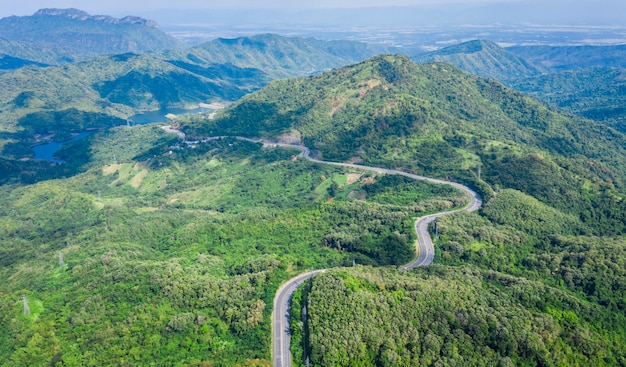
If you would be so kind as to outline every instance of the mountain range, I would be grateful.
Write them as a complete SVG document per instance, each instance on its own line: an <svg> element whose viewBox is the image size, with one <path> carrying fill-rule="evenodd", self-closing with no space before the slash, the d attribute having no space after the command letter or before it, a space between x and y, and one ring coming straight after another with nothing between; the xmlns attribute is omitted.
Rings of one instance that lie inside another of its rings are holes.
<svg viewBox="0 0 626 367"><path fill-rule="evenodd" d="M288 76L303 76L362 60L377 53L378 49L358 42L342 41L320 41L312 39L292 38L268 34L238 39L219 39L191 49L132 53L96 57L87 61L60 66L24 68L0 75L0 118L7 122L0 127L0 132L8 133L0 141L13 141L3 147L3 156L15 159L33 154L26 147L34 143L33 135L65 134L85 127L75 118L67 118L68 114L74 116L94 115L89 120L94 122L90 127L103 127L118 123L139 111L194 107L203 102L233 101L268 84L272 79Z"/></svg>
<svg viewBox="0 0 626 367"><path fill-rule="evenodd" d="M180 51L164 51L164 58L186 58L188 62L203 63L230 64L240 67L261 69L273 79L313 74L361 61L377 54L395 52L396 48L351 41L324 41L311 38L285 37L272 34L263 34L232 39L219 38L188 50Z"/></svg>
<svg viewBox="0 0 626 367"><path fill-rule="evenodd" d="M516 46L508 47L507 50L546 70L555 71L571 70L595 67L603 67L626 68L626 45L609 45L607 46Z"/></svg>
<svg viewBox="0 0 626 367"><path fill-rule="evenodd" d="M475 41L437 52L419 64L402 55L372 55L381 51L362 44L263 35L233 39L218 39L196 48L106 55L59 66L37 66L28 55L3 58L7 68L20 68L0 74L0 280L0 364L11 366L97 366L110 365L271 366L272 301L281 283L312 268L327 270L302 286L292 299L289 330L294 364L307 359L316 366L382 366L457 365L512 366L625 365L626 327L626 136L616 129L545 104L501 83L544 93L561 92L551 103L578 106L619 104L620 99L604 99L623 79L622 69L608 68L554 72L486 41ZM433 266L405 271L395 268L414 254L414 218L429 214L463 207L465 196L450 186L379 173L388 168L463 183L480 192L484 205L480 211L439 217L431 230L436 249ZM126 118L138 110L188 106L222 100L237 100L219 113L176 117L168 130L157 124L126 127ZM49 139L63 140L84 129L99 130L65 145L58 153L63 165L32 160L31 144ZM305 144L317 159L380 166L376 172L300 159L299 150L279 147L273 141ZM81 22L152 27L142 20L91 19L85 13L46 11L40 17L65 17ZM266 145L236 138L205 139L219 134L264 138ZM487 79L441 61L454 62Z"/></svg>
<svg viewBox="0 0 626 367"><path fill-rule="evenodd" d="M625 46L518 46L503 48L492 42L476 40L452 46L414 57L419 63L437 61L449 63L476 75L497 80L512 88L530 95L565 111L606 124L621 131L625 131L626 111L622 106L626 96L626 88L624 90Z"/></svg>
<svg viewBox="0 0 626 367"><path fill-rule="evenodd" d="M160 50L183 47L184 45L162 31L155 22L136 17L129 16L119 19L108 16L92 16L85 12L75 9L43 9L30 16L13 16L0 19L0 38L13 42L8 44L0 43L0 54L6 54L18 57L24 57L39 62L53 64L82 61L101 55ZM33 47L42 52L31 52Z"/></svg>

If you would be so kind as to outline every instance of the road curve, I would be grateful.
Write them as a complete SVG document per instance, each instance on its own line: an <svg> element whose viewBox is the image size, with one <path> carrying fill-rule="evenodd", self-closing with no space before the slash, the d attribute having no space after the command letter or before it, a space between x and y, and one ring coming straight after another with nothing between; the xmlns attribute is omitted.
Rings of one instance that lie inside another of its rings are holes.
<svg viewBox="0 0 626 367"><path fill-rule="evenodd" d="M433 241L428 231L428 225L439 217L453 214L462 211L475 211L481 207L482 201L480 195L464 185L454 182L431 178L391 169L344 163L324 161L311 157L309 148L303 145L272 143L261 140L239 137L229 137L242 141L257 143L262 143L264 147L279 147L296 149L301 151L301 156L310 161L317 163L351 168L375 172L383 174L400 175L416 180L452 186L466 193L469 198L469 202L464 208L427 215L417 219L414 226L417 237L416 246L416 259L411 263L401 267L400 270L409 270L417 267L431 265L435 253ZM306 280L325 270L317 270L301 274L285 282L278 290L274 299L274 308L272 316L273 367L291 367L289 307L291 299L296 289ZM226 138L228 136L215 136L202 141L208 141ZM173 128L167 131L177 133Z"/></svg>
<svg viewBox="0 0 626 367"><path fill-rule="evenodd" d="M416 180L428 181L432 183L449 185L461 190L470 198L467 206L461 209L437 213L424 216L416 220L414 226L417 237L416 248L416 260L400 268L402 270L409 270L416 267L430 265L433 261L435 252L433 243L428 230L428 225L439 217L453 214L460 211L474 211L480 208L482 204L481 196L463 184L426 177L390 169L352 164L318 160L310 156L310 149L301 145L274 143L269 143L246 138L236 138L240 140L255 142L262 142L264 147L280 147L297 149L301 151L301 156L313 162L376 172L383 174L398 174ZM274 300L274 310L272 322L273 352L273 367L291 367L290 342L289 303L293 294L300 284L321 271L315 271L302 274L288 281L279 289Z"/></svg>
<svg viewBox="0 0 626 367"><path fill-rule="evenodd" d="M434 246L428 230L428 225L439 217L456 213L460 211L475 211L481 207L482 201L479 195L468 187L459 183L426 177L405 172L391 169L344 163L323 161L311 157L309 148L301 145L270 143L263 143L264 147L275 146L297 149L301 151L301 156L313 162L376 172L382 174L401 175L416 180L427 181L432 183L452 186L466 193L469 199L469 203L464 208L427 215L417 219L414 226L417 237L416 248L416 259L412 262L400 268L402 270L409 270L419 266L423 266L430 265L434 258ZM254 142L259 142L261 141L244 138L237 139Z"/></svg>

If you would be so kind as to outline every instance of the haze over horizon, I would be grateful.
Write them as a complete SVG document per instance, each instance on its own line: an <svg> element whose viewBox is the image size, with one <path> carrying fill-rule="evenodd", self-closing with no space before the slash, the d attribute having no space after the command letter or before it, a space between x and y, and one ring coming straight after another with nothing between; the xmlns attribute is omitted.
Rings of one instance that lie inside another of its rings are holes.
<svg viewBox="0 0 626 367"><path fill-rule="evenodd" d="M304 4L286 0L273 0L258 2L247 0L216 1L180 0L173 3L169 0L137 1L113 0L97 3L85 0L27 0L13 3L0 9L0 17L32 15L41 8L76 8L94 15L108 15L119 17L130 15L156 20L162 25L172 25L186 21L194 23L206 19L208 24L218 21L234 23L240 13L242 22L269 23L273 24L302 22L311 23L325 22L353 25L380 25L395 24L402 26L412 22L426 22L430 25L445 24L525 23L620 26L624 24L626 5L622 0L603 0L592 2L581 0L568 1L564 0L445 0L441 1L427 0L324 0ZM386 8L385 12L378 12L370 8ZM208 18L208 14L221 15ZM398 14L403 14L402 19L397 19Z"/></svg>

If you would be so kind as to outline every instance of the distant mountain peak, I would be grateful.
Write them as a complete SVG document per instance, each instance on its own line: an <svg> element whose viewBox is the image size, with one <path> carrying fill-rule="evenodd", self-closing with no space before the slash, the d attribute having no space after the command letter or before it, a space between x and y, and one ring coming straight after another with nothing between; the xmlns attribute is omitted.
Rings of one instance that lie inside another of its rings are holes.
<svg viewBox="0 0 626 367"><path fill-rule="evenodd" d="M156 22L133 16L129 16L119 19L105 15L97 15L93 16L81 10L73 8L64 9L54 8L44 8L36 12L33 16L51 16L64 17L83 21L90 20L111 24L128 24L141 25L156 28L160 28Z"/></svg>
<svg viewBox="0 0 626 367"><path fill-rule="evenodd" d="M51 8L45 8L41 9L34 14L36 16L63 16L76 19L80 19L82 20L87 19L90 15L87 13L78 9L72 8L65 9Z"/></svg>

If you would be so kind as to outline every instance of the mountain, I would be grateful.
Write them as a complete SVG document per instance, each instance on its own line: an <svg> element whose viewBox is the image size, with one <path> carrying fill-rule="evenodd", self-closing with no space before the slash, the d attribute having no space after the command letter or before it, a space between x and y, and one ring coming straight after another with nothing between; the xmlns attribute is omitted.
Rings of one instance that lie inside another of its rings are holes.
<svg viewBox="0 0 626 367"><path fill-rule="evenodd" d="M357 62L381 53L388 53L396 50L392 48L351 41L322 41L310 38L286 37L273 34L263 34L254 36L231 39L219 38L184 52L194 59L198 58L206 62L222 64L231 64L241 67L251 67L263 70L273 78L279 78L308 75ZM166 52L166 55L182 55L182 52Z"/></svg>
<svg viewBox="0 0 626 367"><path fill-rule="evenodd" d="M518 46L503 48L490 41L471 41L414 57L418 63L433 62L447 62L478 76L498 80L509 87L530 95L569 112L606 124L623 132L625 131L626 111L623 107L624 101L624 72L626 65L626 46L576 46L572 47L558 46Z"/></svg>
<svg viewBox="0 0 626 367"><path fill-rule="evenodd" d="M330 42L307 39L264 35L256 37L217 41L226 57L214 54L217 50L206 46L192 49L143 53L127 53L109 56L101 56L88 61L58 67L20 69L0 76L0 117L5 123L0 126L0 131L9 135L0 136L3 157L15 159L27 158L33 154L28 147L35 143L34 135L49 136L54 133L61 137L85 127L104 127L118 124L138 111L194 107L203 102L233 101L268 84L272 79L282 75L307 75L334 66L345 65L350 60L364 58L374 51L369 46L356 42ZM80 118L85 118L90 124L79 123ZM243 52L246 56L237 58Z"/></svg>
<svg viewBox="0 0 626 367"><path fill-rule="evenodd" d="M546 70L557 71L596 67L607 67L626 68L626 45L616 45L612 46L515 46L507 48L507 50Z"/></svg>
<svg viewBox="0 0 626 367"><path fill-rule="evenodd" d="M125 123L126 118L142 110L159 110L171 108L197 107L200 102L225 101L236 100L244 95L265 85L269 80L265 73L256 69L245 69L230 65L209 64L205 66L192 65L179 61L162 59L153 55L128 53L120 55L98 57L89 61L62 66L42 68L24 68L0 75L0 114L5 122L0 129L7 134L1 138L13 142L3 148L3 156L20 159L33 153L24 147L34 144L34 135L48 136L55 133L65 137L70 131L78 131L88 128L106 127Z"/></svg>
<svg viewBox="0 0 626 367"><path fill-rule="evenodd" d="M511 87L554 105L567 111L602 123L626 133L626 81L626 69L601 67L578 69L558 72L542 75L531 78L516 80L509 83Z"/></svg>
<svg viewBox="0 0 626 367"><path fill-rule="evenodd" d="M81 61L103 54L119 54L129 52L151 51L182 47L181 43L164 33L154 22L137 17L130 16L119 19L107 16L92 16L82 11L75 9L43 9L30 16L13 16L0 19L0 37L7 40L32 45L40 49L55 53L57 63ZM49 63L50 59L43 57L31 60ZM17 53L10 55L20 57Z"/></svg>
<svg viewBox="0 0 626 367"><path fill-rule="evenodd" d="M364 62L312 77L274 82L265 88L242 99L211 121L197 120L181 123L190 136L229 134L274 138L285 133L299 138L326 160L363 162L408 170L431 176L450 177L475 185L481 185L474 174L482 167L482 178L493 187L517 189L567 213L585 214L588 226L598 229L603 225L608 230L620 232L626 229L626 209L616 216L597 209L616 205L623 207L626 203L616 204L605 195L618 189L617 197L624 197L624 178L626 174L626 136L595 122L565 116L522 94L509 89L497 82L479 78L446 64L415 64L405 56L379 56ZM581 191L585 185L592 185L602 193L588 197Z"/></svg>
<svg viewBox="0 0 626 367"><path fill-rule="evenodd" d="M23 181L0 187L0 363L9 366L95 366L140 364L207 366L271 366L272 300L281 283L310 268L327 269L295 293L290 312L293 361L301 361L306 351L313 366L377 366L454 365L515 366L623 365L626 340L626 219L624 135L592 121L561 115L524 95L446 64L417 65L406 57L386 55L315 76L274 82L232 106L215 119L183 118L179 124L190 134L234 133L271 137L287 133L290 140L303 139L317 154L331 159L373 162L467 182L484 192L483 210L437 218L435 265L403 272L391 266L412 255L415 217L463 205L458 192L447 186L299 160L297 151L228 138L187 145L157 125L113 127L67 145L60 154L68 163L53 167L45 163L0 160L0 175L16 170ZM46 68L111 81L131 73L125 62L145 70L149 59L126 53L115 63L108 57L63 68ZM69 169L55 179L37 182L36 164L62 171L82 162L89 169L77 175ZM79 113L50 110L45 117L52 121L95 121ZM40 102L25 95L16 102L35 106ZM106 79L109 62L122 72ZM201 65L186 60L187 70ZM21 75L29 67L5 75Z"/></svg>
<svg viewBox="0 0 626 367"><path fill-rule="evenodd" d="M444 48L414 57L414 60L419 63L444 62L452 64L464 70L476 75L487 78L503 81L515 79L531 77L540 74L541 70L521 57L505 49L490 41L484 40L476 40Z"/></svg>

